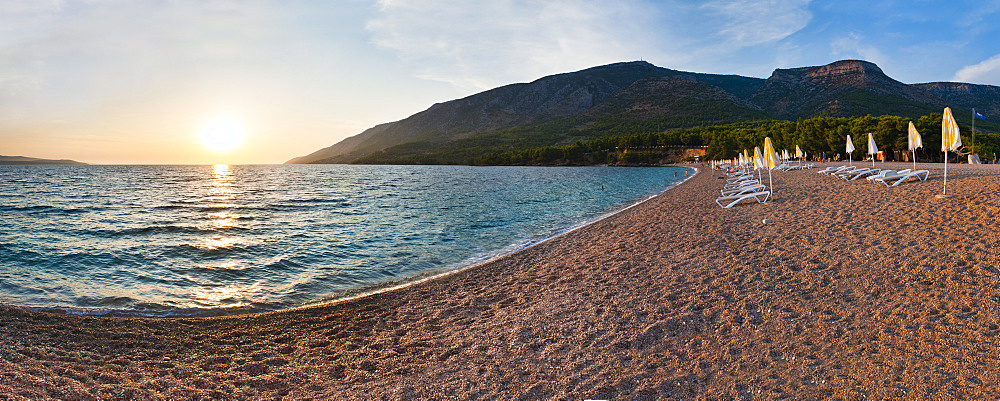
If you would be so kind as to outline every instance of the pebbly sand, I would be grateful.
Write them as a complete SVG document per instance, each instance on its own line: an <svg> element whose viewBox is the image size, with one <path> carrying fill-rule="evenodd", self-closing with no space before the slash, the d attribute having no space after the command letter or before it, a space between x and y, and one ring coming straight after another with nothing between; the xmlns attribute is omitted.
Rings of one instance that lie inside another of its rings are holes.
<svg viewBox="0 0 1000 401"><path fill-rule="evenodd" d="M766 205L750 204L722 210L712 202L724 182L707 169L682 185L633 208L553 240L466 271L399 290L327 306L249 316L175 320L94 318L0 308L0 398L120 399L177 398L256 399L585 399L982 399L1000 396L1000 234L1000 166L949 165L949 200L932 197L941 191L941 165L929 165L931 179L891 188L824 177L812 171L774 173L775 198Z"/></svg>

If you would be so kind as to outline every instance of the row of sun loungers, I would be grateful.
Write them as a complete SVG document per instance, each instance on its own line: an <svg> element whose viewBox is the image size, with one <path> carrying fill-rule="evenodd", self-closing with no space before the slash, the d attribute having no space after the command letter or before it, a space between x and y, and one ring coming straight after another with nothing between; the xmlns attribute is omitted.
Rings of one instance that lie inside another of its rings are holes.
<svg viewBox="0 0 1000 401"><path fill-rule="evenodd" d="M787 171L805 169L810 169L815 167L815 164L811 163L805 164L797 163L799 164L791 164L784 163L774 168L781 171Z"/></svg>
<svg viewBox="0 0 1000 401"><path fill-rule="evenodd" d="M871 168L861 168L854 166L841 166L839 167L831 167L818 171L818 173L845 180L851 181L864 178L871 182L882 184L888 187L894 187L904 182L914 179L924 181L929 177L929 170L913 170L909 169L899 170L894 170Z"/></svg>
<svg viewBox="0 0 1000 401"><path fill-rule="evenodd" d="M929 176L929 170L914 170L910 169L896 170L860 167L854 166L832 166L818 171L819 174L825 175L848 181L855 181L863 178L868 181L890 187L894 187L911 180L918 180L925 181ZM716 203L723 208L729 208L744 201L753 200L759 203L766 203L772 192L755 177L751 171L738 169L727 173L726 183L720 191L721 196L716 199ZM813 164L803 166L799 165L792 166L786 165L778 166L783 170L794 170L804 168L812 168Z"/></svg>
<svg viewBox="0 0 1000 401"><path fill-rule="evenodd" d="M746 171L738 170L727 177L726 183L720 191L721 196L716 199L716 203L723 208L729 208L743 201L752 199L760 203L766 202L769 198L771 193L759 180L755 179L753 174Z"/></svg>

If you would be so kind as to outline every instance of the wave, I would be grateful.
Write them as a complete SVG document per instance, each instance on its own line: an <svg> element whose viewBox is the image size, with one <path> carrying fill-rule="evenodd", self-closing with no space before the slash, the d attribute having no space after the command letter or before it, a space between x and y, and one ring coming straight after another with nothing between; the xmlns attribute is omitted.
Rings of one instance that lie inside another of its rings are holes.
<svg viewBox="0 0 1000 401"><path fill-rule="evenodd" d="M253 230L249 228L234 226L215 228L202 228L193 226L171 225L150 225L152 226L117 229L101 229L83 230L79 233L106 238L129 237L136 237L167 234L219 234L235 232L241 232Z"/></svg>
<svg viewBox="0 0 1000 401"><path fill-rule="evenodd" d="M61 207L48 205L16 206L0 205L0 211L19 212L23 212L31 214L73 214L88 213L90 212L103 210L106 208L94 206L92 207L75 208Z"/></svg>

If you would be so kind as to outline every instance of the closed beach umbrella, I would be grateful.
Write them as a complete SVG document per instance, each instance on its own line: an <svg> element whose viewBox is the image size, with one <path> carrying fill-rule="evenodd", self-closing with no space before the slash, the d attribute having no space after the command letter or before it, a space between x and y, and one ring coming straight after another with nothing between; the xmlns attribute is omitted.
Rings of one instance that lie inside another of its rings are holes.
<svg viewBox="0 0 1000 401"><path fill-rule="evenodd" d="M912 151L913 159L913 170L916 171L915 164L915 149L922 147L922 140L920 135L912 121L909 122L908 137L908 149Z"/></svg>
<svg viewBox="0 0 1000 401"><path fill-rule="evenodd" d="M872 156L873 169L875 166L875 155L879 152L877 147L873 139L872 133L868 133L868 154Z"/></svg>
<svg viewBox="0 0 1000 401"><path fill-rule="evenodd" d="M960 131L957 123L952 114L950 107L945 107L942 122L942 152L944 152L945 160L944 177L943 196L947 196L946 188L947 180L947 170L948 152L953 151L957 153L962 146Z"/></svg>
<svg viewBox="0 0 1000 401"><path fill-rule="evenodd" d="M850 135L847 135L846 146L846 151L849 155L849 165L852 164L852 153L855 149Z"/></svg>
<svg viewBox="0 0 1000 401"><path fill-rule="evenodd" d="M758 181L762 178L761 174L759 170L764 169L765 166L762 155L760 151L759 147L755 147L754 150L754 158L753 156L754 169L758 171Z"/></svg>
<svg viewBox="0 0 1000 401"><path fill-rule="evenodd" d="M802 158L804 157L804 154L798 144L795 147L795 151L796 157L801 159Z"/></svg>
<svg viewBox="0 0 1000 401"><path fill-rule="evenodd" d="M779 165L779 157L769 137L765 138L763 153L763 161L769 173L769 187L772 192L772 200L773 198L773 181L771 171Z"/></svg>

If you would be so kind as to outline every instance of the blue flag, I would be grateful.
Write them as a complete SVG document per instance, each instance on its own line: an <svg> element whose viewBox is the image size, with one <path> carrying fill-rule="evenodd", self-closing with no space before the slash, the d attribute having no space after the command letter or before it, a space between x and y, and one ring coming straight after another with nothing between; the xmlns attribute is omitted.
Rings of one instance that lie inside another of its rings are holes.
<svg viewBox="0 0 1000 401"><path fill-rule="evenodd" d="M986 120L986 117L982 114L974 110L973 109L975 117L984 120Z"/></svg>

